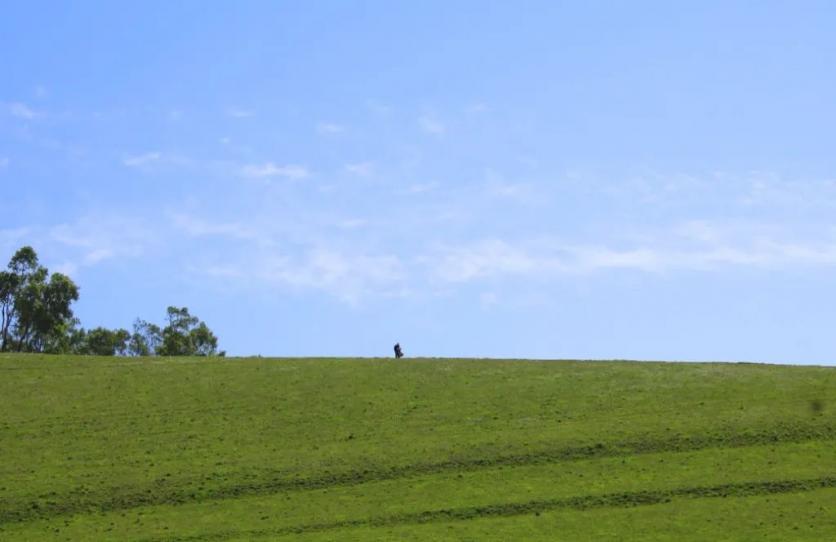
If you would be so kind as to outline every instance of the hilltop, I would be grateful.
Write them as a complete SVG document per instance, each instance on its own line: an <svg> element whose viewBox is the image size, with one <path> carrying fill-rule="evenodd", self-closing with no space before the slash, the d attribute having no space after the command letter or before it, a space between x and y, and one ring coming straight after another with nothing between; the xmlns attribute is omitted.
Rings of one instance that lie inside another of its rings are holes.
<svg viewBox="0 0 836 542"><path fill-rule="evenodd" d="M751 364L431 359L108 358L18 355L0 355L0 538L7 540L524 540L581 539L702 540L713 539L822 540L836 538L836 369Z"/></svg>

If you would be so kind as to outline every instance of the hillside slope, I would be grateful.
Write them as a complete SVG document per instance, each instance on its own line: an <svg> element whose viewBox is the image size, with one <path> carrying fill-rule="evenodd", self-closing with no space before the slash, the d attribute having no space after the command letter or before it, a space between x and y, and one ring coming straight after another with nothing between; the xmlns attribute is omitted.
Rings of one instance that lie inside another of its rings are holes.
<svg viewBox="0 0 836 542"><path fill-rule="evenodd" d="M639 540L823 540L836 538L836 369L818 367L638 362L330 359L136 359L0 355L0 539L7 540L538 540L568 539Z"/></svg>

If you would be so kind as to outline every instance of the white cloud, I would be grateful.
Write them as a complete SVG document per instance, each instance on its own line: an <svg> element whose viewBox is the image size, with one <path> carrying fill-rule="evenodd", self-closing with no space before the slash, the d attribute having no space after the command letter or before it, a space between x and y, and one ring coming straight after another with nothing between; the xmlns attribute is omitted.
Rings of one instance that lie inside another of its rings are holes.
<svg viewBox="0 0 836 542"><path fill-rule="evenodd" d="M238 107L232 107L227 109L226 113L229 117L236 118L246 118L253 117L256 113L252 110Z"/></svg>
<svg viewBox="0 0 836 542"><path fill-rule="evenodd" d="M111 258L115 255L113 250L109 248L97 248L87 252L84 256L84 263L88 265L93 265L97 263Z"/></svg>
<svg viewBox="0 0 836 542"><path fill-rule="evenodd" d="M79 250L82 254L80 262L86 265L91 265L118 256L126 256L135 257L141 255L144 251L146 246L153 242L153 231L143 223L126 218L112 217L87 217L72 223L59 224L48 229L45 237L48 241L71 248Z"/></svg>
<svg viewBox="0 0 836 542"><path fill-rule="evenodd" d="M171 220L176 228L190 236L198 237L205 236L217 236L228 237L238 239L250 239L252 240L262 238L257 228L251 227L238 222L225 223L221 222L208 222L192 216L180 213L170 214Z"/></svg>
<svg viewBox="0 0 836 542"><path fill-rule="evenodd" d="M149 152L143 154L128 156L123 159L123 164L128 167L143 167L159 161L162 157L161 152Z"/></svg>
<svg viewBox="0 0 836 542"><path fill-rule="evenodd" d="M565 258L559 259L561 270L575 272L590 272L605 269L631 269L652 272L661 271L667 268L671 263L670 258L674 253L668 253L642 247L633 249L615 249L603 246L596 246L576 246L565 248L566 254ZM677 264L682 262L677 255Z"/></svg>
<svg viewBox="0 0 836 542"><path fill-rule="evenodd" d="M60 262L55 266L49 265L50 269L70 275L76 274L80 269L97 265L103 262L121 258L135 258L144 254L147 248L157 242L156 233L151 227L144 223L122 217L91 216L78 219L74 222L58 224L53 226L31 227L12 230L0 230L0 248L5 245L8 250L15 249L24 243L34 246L42 256L47 256Z"/></svg>
<svg viewBox="0 0 836 542"><path fill-rule="evenodd" d="M235 279L250 284L256 281L285 287L295 290L319 290L355 306L369 296L382 296L401 295L405 278L405 268L398 256L382 254L370 254L355 250L349 251L323 247L316 247L299 253L284 252L274 249L267 251L249 251L245 259L236 263L225 262L203 266L192 270L207 276L224 280Z"/></svg>
<svg viewBox="0 0 836 542"><path fill-rule="evenodd" d="M245 273L240 269L234 265L224 264L220 264L216 265L211 265L200 268L195 267L190 270L193 272L198 272L214 278L237 279L245 277Z"/></svg>
<svg viewBox="0 0 836 542"><path fill-rule="evenodd" d="M426 183L416 183L408 186L406 192L409 194L418 194L428 192L436 189L440 185L436 182L430 182Z"/></svg>
<svg viewBox="0 0 836 542"><path fill-rule="evenodd" d="M517 200L523 202L532 202L537 200L533 195L533 189L531 185L523 183L510 183L499 180L493 180L486 183L485 188L485 194L490 197Z"/></svg>
<svg viewBox="0 0 836 542"><path fill-rule="evenodd" d="M748 213L754 208L759 210L772 209L776 210L791 209L796 213L801 209L819 209L836 207L836 179L830 178L809 179L799 178L786 178L775 172L756 172L732 173L716 171L699 175L676 173L672 174L648 173L620 179L604 178L588 172L574 172L565 175L575 189L584 191L588 194L602 194L621 203L629 202L634 208L638 205L644 208L649 205L659 209L675 206L691 209L702 207L708 210L733 206Z"/></svg>
<svg viewBox="0 0 836 542"><path fill-rule="evenodd" d="M756 237L733 239L715 234L699 236L697 240L674 236L663 236L639 246L619 248L602 244L582 244L543 240L513 243L498 239L491 239L450 247L443 247L422 259L428 266L432 276L447 282L465 282L493 277L508 276L539 278L547 278L569 274L585 274L611 270L630 270L654 273L682 271L717 272L733 267L747 267L765 269L780 269L813 266L836 266L836 239L814 241L784 240ZM672 228L673 231L688 231L681 228Z"/></svg>
<svg viewBox="0 0 836 542"><path fill-rule="evenodd" d="M738 201L743 205L749 207L757 206L762 207L784 207L796 209L800 207L831 206L836 205L836 180L828 179L792 181L783 179L776 174L758 173L742 180L737 180L736 184L741 185Z"/></svg>
<svg viewBox="0 0 836 542"><path fill-rule="evenodd" d="M543 191L543 187L529 182L521 182L517 181L513 182L506 181L504 176L500 173L488 167L484 172L485 177L485 181L482 187L482 195L492 198L511 200L515 200L518 202L532 204L544 201L544 198L539 193ZM517 172L513 172L513 177L520 177L521 173Z"/></svg>
<svg viewBox="0 0 836 542"><path fill-rule="evenodd" d="M344 126L339 124L333 123L321 122L316 125L316 130L319 134L326 135L332 135L342 133L346 130Z"/></svg>
<svg viewBox="0 0 836 542"><path fill-rule="evenodd" d="M336 225L340 228L349 230L359 228L364 226L368 224L368 220L357 218L353 219L348 219L340 221Z"/></svg>
<svg viewBox="0 0 836 542"><path fill-rule="evenodd" d="M498 304L499 300L498 295L494 292L484 292L479 295L480 304L483 309L487 309Z"/></svg>
<svg viewBox="0 0 836 542"><path fill-rule="evenodd" d="M472 103L465 107L464 111L468 114L474 115L484 113L490 111L487 105L478 101L477 103Z"/></svg>
<svg viewBox="0 0 836 542"><path fill-rule="evenodd" d="M376 115L383 116L387 115L391 113L393 109L392 107L386 104L378 102L374 100L367 100L366 105L371 112Z"/></svg>
<svg viewBox="0 0 836 542"><path fill-rule="evenodd" d="M425 132L432 135L443 135L446 131L446 126L437 118L431 115L424 115L418 118L419 127Z"/></svg>
<svg viewBox="0 0 836 542"><path fill-rule="evenodd" d="M356 304L364 297L371 294L381 294L394 289L396 284L403 280L405 272L403 264L397 256L389 255L374 255L351 253L325 248L318 248L310 251L302 258L294 261L280 256L267 262L257 274L263 279L283 283L295 287L311 288L323 290L349 303Z"/></svg>
<svg viewBox="0 0 836 542"><path fill-rule="evenodd" d="M718 242L722 240L723 234L723 229L712 223L702 220L691 220L683 223L675 228L675 232L678 236L700 242Z"/></svg>
<svg viewBox="0 0 836 542"><path fill-rule="evenodd" d="M9 114L14 117L23 119L30 120L44 116L44 113L39 111L34 110L27 105L21 102L14 102L6 104L7 108Z"/></svg>
<svg viewBox="0 0 836 542"><path fill-rule="evenodd" d="M310 174L308 170L304 166L296 165L286 165L280 166L268 161L268 163L256 165L258 164L247 165L242 168L241 172L244 176L254 178L261 178L282 177L295 180L307 178Z"/></svg>
<svg viewBox="0 0 836 542"><path fill-rule="evenodd" d="M335 221L332 217L318 217L303 213L298 217L284 216L285 222L281 219L251 217L237 221L225 222L206 220L182 213L169 215L170 225L165 231L184 234L190 237L215 237L228 239L234 242L209 245L207 251L198 255L199 264L193 264L189 271L209 278L227 281L233 280L243 286L262 283L286 287L293 290L317 290L354 305L369 297L398 295L405 289L406 267L398 255L373 249L360 240L350 241L350 232L368 224L364 218L354 218ZM335 246L334 226L345 231L340 235L340 246Z"/></svg>
<svg viewBox="0 0 836 542"><path fill-rule="evenodd" d="M516 247L504 241L495 239L481 241L470 245L442 249L440 256L427 259L431 264L434 274L443 280L451 282L464 282L483 277L508 274L515 275L524 275L539 272L545 262L542 257L528 253L525 249Z"/></svg>
<svg viewBox="0 0 836 542"><path fill-rule="evenodd" d="M0 229L0 248L2 248L4 254L17 249L31 233L31 228L19 227L21 228L4 229ZM0 267L4 266L4 262L0 262Z"/></svg>
<svg viewBox="0 0 836 542"><path fill-rule="evenodd" d="M74 263L69 261L65 261L58 265L53 268L53 271L72 277L78 272L79 266Z"/></svg>
<svg viewBox="0 0 836 542"><path fill-rule="evenodd" d="M368 162L350 163L344 166L345 171L351 174L363 177L371 176L374 173L375 163L366 161Z"/></svg>

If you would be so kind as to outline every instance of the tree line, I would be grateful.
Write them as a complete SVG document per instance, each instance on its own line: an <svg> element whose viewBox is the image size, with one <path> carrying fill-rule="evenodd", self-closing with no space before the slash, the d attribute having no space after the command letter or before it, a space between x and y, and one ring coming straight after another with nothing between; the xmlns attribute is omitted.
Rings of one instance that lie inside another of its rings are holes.
<svg viewBox="0 0 836 542"><path fill-rule="evenodd" d="M40 265L36 251L31 246L24 246L13 255L5 270L0 271L0 352L27 352L96 355L149 356L201 356L226 355L217 349L218 339L204 322L189 313L188 307L167 307L165 326L161 326L139 319L134 322L132 330L98 327L86 330L72 312L72 303L79 299L79 288L69 277L61 273L50 273L46 267Z"/></svg>

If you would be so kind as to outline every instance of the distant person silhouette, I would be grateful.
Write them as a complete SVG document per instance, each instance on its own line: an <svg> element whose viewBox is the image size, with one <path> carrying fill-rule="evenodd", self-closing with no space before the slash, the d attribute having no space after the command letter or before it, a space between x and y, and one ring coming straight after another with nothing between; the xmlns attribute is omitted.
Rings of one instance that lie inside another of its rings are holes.
<svg viewBox="0 0 836 542"><path fill-rule="evenodd" d="M401 347L399 343L394 344L394 352L397 360L404 356Z"/></svg>

